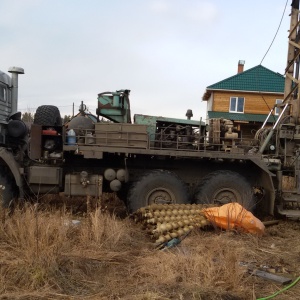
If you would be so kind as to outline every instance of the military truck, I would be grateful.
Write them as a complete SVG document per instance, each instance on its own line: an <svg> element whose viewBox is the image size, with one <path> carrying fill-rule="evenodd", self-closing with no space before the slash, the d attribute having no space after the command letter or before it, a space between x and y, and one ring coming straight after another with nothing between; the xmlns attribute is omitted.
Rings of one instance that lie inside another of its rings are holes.
<svg viewBox="0 0 300 300"><path fill-rule="evenodd" d="M299 0L292 3L291 25L289 37L288 61L286 71L285 94L283 103L277 106L281 112L275 124L271 127L267 127L265 122L257 132L254 139L243 139L231 120L223 119L211 119L207 122L192 120L192 111L188 110L184 119L135 114L132 120L129 100L130 90L126 89L98 94L98 107L94 116L87 113L82 102L78 115L66 124L62 124L60 113L57 107L49 105L40 106L36 112L34 120L29 132L17 111L18 75L24 73L23 69L14 67L9 69L12 77L0 72L1 117L0 122L0 184L6 188L2 190L2 205L7 208L18 199L38 199L40 195L64 193L67 197L82 196L90 196L101 201L103 194L117 195L126 205L130 212L152 203L209 203L222 204L230 202L239 202L246 208L255 212L273 215L276 212L284 216L300 218L300 129L298 84L299 76L299 64L298 55L300 47L298 22L299 18Z"/></svg>

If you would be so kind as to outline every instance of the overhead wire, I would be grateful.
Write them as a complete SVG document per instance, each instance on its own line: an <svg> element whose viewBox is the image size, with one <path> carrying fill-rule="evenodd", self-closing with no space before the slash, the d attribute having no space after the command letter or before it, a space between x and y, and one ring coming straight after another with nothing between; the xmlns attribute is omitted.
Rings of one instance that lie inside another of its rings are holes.
<svg viewBox="0 0 300 300"><path fill-rule="evenodd" d="M270 44L261 61L259 65L262 65L262 63L266 57L270 50L278 34L280 28L282 24L283 19L285 14L288 2L288 0L286 0L285 6L283 12L278 26L275 34ZM262 98L269 111L271 111L271 109L263 95L262 91L258 91ZM274 122L276 121L275 116L276 115L272 115ZM256 83L258 80L258 76L256 76Z"/></svg>
<svg viewBox="0 0 300 300"><path fill-rule="evenodd" d="M267 55L273 44L278 34L280 28L282 24L282 23L285 13L288 1L289 0L286 0L286 3L283 11L282 16L277 29L275 34L272 40L270 45L269 46L260 63L260 65L261 65Z"/></svg>
<svg viewBox="0 0 300 300"><path fill-rule="evenodd" d="M265 300L270 299L275 297L279 294L289 289L295 285L300 281L300 276L299 276L289 285L273 294L269 296L257 299L258 300ZM287 0L285 5L281 19L279 25L271 43L263 57L260 63L260 65L261 65L271 48L277 36L282 23L283 19L286 9L288 1L289 0ZM261 95L264 101L270 110L270 109L266 101L263 96L264 95Z"/></svg>
<svg viewBox="0 0 300 300"><path fill-rule="evenodd" d="M19 108L17 109L23 113L29 112L34 113L37 109L37 107L29 107L25 108ZM56 107L60 108L58 109L65 108L72 108L75 106L73 105L61 105ZM91 112L91 110L96 110L96 106L90 106L90 104L87 108L87 110L90 114Z"/></svg>
<svg viewBox="0 0 300 300"><path fill-rule="evenodd" d="M36 107L28 107L26 108L19 108L19 110L26 111L30 111L33 110L31 111L35 110L34 111L38 108ZM67 107L71 107L74 105L65 105L61 106L61 105L56 107L60 108Z"/></svg>

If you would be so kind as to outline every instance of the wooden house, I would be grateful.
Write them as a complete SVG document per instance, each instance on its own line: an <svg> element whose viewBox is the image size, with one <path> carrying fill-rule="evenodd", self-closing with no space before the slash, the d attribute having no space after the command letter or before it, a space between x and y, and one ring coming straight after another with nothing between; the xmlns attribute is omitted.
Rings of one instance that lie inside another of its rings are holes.
<svg viewBox="0 0 300 300"><path fill-rule="evenodd" d="M241 131L241 137L246 138L253 138L255 133L263 124L272 108L283 101L284 89L284 76L259 65L245 71L243 71L244 61L239 61L237 74L207 87L202 99L203 101L207 101L207 118L222 118L232 120L236 128ZM270 125L276 121L280 110L277 107L267 120L267 125Z"/></svg>

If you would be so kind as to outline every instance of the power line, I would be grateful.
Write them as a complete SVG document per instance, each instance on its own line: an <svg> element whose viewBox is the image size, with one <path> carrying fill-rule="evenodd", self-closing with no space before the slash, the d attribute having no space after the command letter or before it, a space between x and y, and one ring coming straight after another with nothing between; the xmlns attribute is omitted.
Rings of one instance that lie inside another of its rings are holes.
<svg viewBox="0 0 300 300"><path fill-rule="evenodd" d="M285 5L281 19L278 27L276 32L270 45L262 59L260 63L260 66L268 53L273 44L278 33L282 23L286 9L288 1L289 0L287 0Z"/></svg>
<svg viewBox="0 0 300 300"><path fill-rule="evenodd" d="M260 63L260 65L261 65L267 55L273 44L281 26L285 13L288 1L289 0L287 0L283 11L282 16L277 29L272 41L263 57ZM263 94L260 90L259 92L263 100L267 107L268 107L269 111L271 111L271 109L268 104L266 100L263 96ZM256 82L258 81L258 75L255 76ZM275 117L273 114L273 116L275 122Z"/></svg>
<svg viewBox="0 0 300 300"><path fill-rule="evenodd" d="M38 108L36 107L27 107L25 108L18 108L18 110L20 110L24 111L25 109L25 111L30 110L35 110ZM57 106L58 108L73 107L73 105L66 105L64 106Z"/></svg>
<svg viewBox="0 0 300 300"><path fill-rule="evenodd" d="M19 111L23 113L28 112L34 112L36 111L38 107L27 107L25 108L18 108L18 112ZM57 107L61 110L62 108L66 108L67 107L71 108L70 113L72 113L73 105L66 105L64 106L55 106ZM93 105L92 106L88 105L87 104L87 109L90 113L92 109L93 110L96 110L97 107Z"/></svg>

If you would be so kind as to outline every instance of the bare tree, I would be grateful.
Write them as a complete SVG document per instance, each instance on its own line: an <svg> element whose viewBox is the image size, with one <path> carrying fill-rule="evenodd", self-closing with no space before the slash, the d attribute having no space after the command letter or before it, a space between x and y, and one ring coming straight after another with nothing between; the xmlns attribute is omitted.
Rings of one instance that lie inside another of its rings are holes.
<svg viewBox="0 0 300 300"><path fill-rule="evenodd" d="M23 113L21 118L23 122L28 123L33 123L34 118L34 114L30 112L26 112L24 113Z"/></svg>

